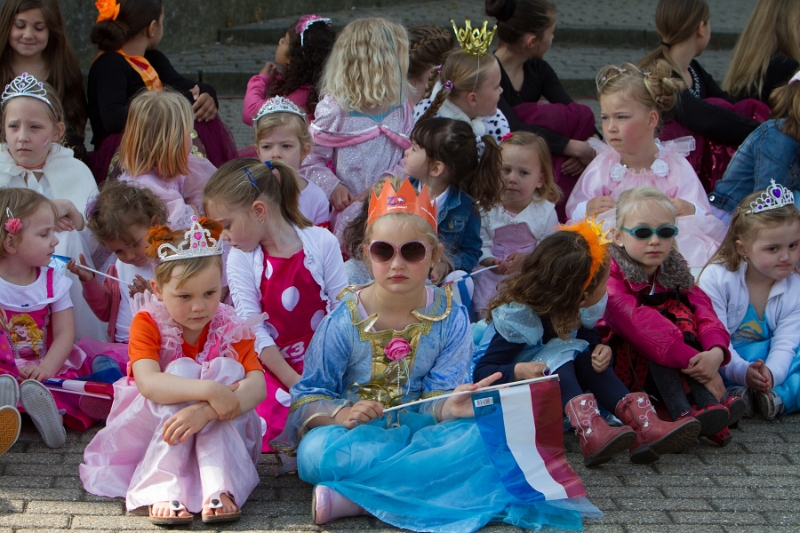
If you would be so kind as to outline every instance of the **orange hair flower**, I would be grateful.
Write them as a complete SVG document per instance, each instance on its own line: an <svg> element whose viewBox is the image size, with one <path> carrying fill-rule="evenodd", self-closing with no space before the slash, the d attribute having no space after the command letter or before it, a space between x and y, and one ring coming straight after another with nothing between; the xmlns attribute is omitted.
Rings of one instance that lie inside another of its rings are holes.
<svg viewBox="0 0 800 533"><path fill-rule="evenodd" d="M606 259L607 251L607 245L612 241L606 237L607 233L603 231L602 222L597 224L596 215L591 218L587 215L586 220L572 224L559 226L558 229L562 231L571 231L580 234L586 241L589 247L589 254L591 258L591 266L589 275L584 286L584 290L588 288L598 271Z"/></svg>
<svg viewBox="0 0 800 533"><path fill-rule="evenodd" d="M107 20L116 20L117 16L119 15L120 7L116 0L96 0L95 5L99 12L96 23Z"/></svg>

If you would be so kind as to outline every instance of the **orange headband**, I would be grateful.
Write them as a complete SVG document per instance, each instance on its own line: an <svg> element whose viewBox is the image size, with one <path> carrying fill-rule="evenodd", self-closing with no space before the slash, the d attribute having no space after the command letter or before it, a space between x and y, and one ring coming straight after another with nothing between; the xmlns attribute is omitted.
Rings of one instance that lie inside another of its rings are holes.
<svg viewBox="0 0 800 533"><path fill-rule="evenodd" d="M597 223L596 219L596 215L591 218L587 215L586 220L572 224L559 226L557 230L575 232L582 236L589 246L589 254L591 258L591 266L589 275L584 285L584 291L588 288L598 271L605 261L607 254L607 246L611 241L603 230L602 223Z"/></svg>

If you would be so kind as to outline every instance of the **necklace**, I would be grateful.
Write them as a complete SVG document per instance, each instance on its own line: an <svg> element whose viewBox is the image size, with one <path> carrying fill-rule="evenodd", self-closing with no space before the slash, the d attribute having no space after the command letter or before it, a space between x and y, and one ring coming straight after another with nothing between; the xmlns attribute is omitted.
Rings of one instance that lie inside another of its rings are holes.
<svg viewBox="0 0 800 533"><path fill-rule="evenodd" d="M698 75L691 65L687 68L692 77L693 81L693 86L688 88L689 92L694 96L700 100L700 81Z"/></svg>

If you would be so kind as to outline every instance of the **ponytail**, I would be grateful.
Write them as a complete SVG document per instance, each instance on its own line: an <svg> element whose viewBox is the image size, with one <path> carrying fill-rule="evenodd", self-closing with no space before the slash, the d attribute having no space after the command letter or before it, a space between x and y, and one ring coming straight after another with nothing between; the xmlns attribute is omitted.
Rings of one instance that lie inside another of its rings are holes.
<svg viewBox="0 0 800 533"><path fill-rule="evenodd" d="M502 175L502 152L492 135L484 135L481 139L484 145L484 150L477 167L476 171L468 182L464 184L464 189L473 199L481 212L486 213L499 203L505 190L505 181Z"/></svg>
<svg viewBox="0 0 800 533"><path fill-rule="evenodd" d="M297 182L297 174L291 167L277 160L264 163L254 158L239 158L225 163L211 176L204 189L204 204L219 203L233 208L248 209L257 199L265 199L279 207L282 217L288 222L300 228L307 228L313 225L301 212L299 206L300 191ZM272 169L278 170L279 178L273 174Z"/></svg>
<svg viewBox="0 0 800 533"><path fill-rule="evenodd" d="M431 103L430 107L429 107L418 121L422 121L427 119L436 117L438 111L443 104L446 99L450 94L450 90L442 86L436 96ZM427 93L427 87L426 90Z"/></svg>

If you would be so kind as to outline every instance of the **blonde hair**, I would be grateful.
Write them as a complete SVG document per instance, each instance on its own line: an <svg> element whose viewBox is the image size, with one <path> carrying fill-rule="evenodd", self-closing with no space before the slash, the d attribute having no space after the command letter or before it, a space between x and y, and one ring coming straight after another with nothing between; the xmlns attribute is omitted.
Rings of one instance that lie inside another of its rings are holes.
<svg viewBox="0 0 800 533"><path fill-rule="evenodd" d="M562 192L559 186L555 183L554 178L552 160L549 148L544 139L538 135L530 132L519 131L512 134L501 142L500 148L507 145L524 147L533 152L538 156L541 165L541 169L543 180L543 185L535 190L539 198L534 200L538 202L548 200L554 203L558 203L562 197Z"/></svg>
<svg viewBox="0 0 800 533"><path fill-rule="evenodd" d="M676 223L677 216L677 212L674 206L668 197L662 192L650 186L639 186L622 192L617 201L616 206L616 231L620 232L625 225L625 221L640 209L644 203L654 204L661 207L671 214L673 224ZM677 240L673 238L672 249L678 252Z"/></svg>
<svg viewBox="0 0 800 533"><path fill-rule="evenodd" d="M659 0L656 10L655 21L656 29L661 40L660 44L656 49L639 61L639 65L642 69L660 59L666 61L674 71L681 72L681 68L672 57L669 50L671 46L684 42L694 35L701 23L708 23L710 19L710 9L706 0Z"/></svg>
<svg viewBox="0 0 800 533"><path fill-rule="evenodd" d="M757 238L761 231L792 223L800 219L800 212L794 204L753 214L745 214L750 208L750 204L758 199L765 191L758 190L745 197L735 210L731 219L728 231L719 248L707 264L723 264L729 271L734 272L738 270L743 260L737 250L737 240L747 244L751 243Z"/></svg>
<svg viewBox="0 0 800 533"><path fill-rule="evenodd" d="M759 0L738 40L733 52L728 70L722 84L723 89L735 96L753 96L760 98L764 84L764 80L771 58L778 53L800 62L800 47L798 43L797 32L800 25L800 3L796 0Z"/></svg>
<svg viewBox="0 0 800 533"><path fill-rule="evenodd" d="M454 89L450 90L442 86L428 109L419 120L424 120L434 117L445 100L451 96L455 98L462 94L468 94L477 90L487 82L489 69L498 62L493 53L482 57L469 54L463 50L455 50L447 55L443 64L440 76L442 83L449 81L453 84Z"/></svg>
<svg viewBox="0 0 800 533"><path fill-rule="evenodd" d="M162 91L145 91L134 97L130 105L125 129L120 146L120 166L134 178L149 172L154 168L162 178L168 179L189 173L186 143L193 129L194 117L191 107L185 97L171 89Z"/></svg>
<svg viewBox="0 0 800 533"><path fill-rule="evenodd" d="M660 115L673 108L681 90L686 86L683 82L671 77L672 69L665 60L657 60L642 70L630 63L625 63L621 66L609 65L602 68L596 77L596 81L598 92L598 98L605 96L622 92L631 97L648 109L657 111Z"/></svg>
<svg viewBox="0 0 800 533"><path fill-rule="evenodd" d="M189 279L211 265L217 265L222 275L223 268L222 255L214 255L160 262L155 269L155 279L159 286L163 286L171 280L176 267L184 267L180 274L176 287L180 288ZM167 226L158 226L150 229L147 239L146 255L155 261L159 261L158 250L162 244L171 244L177 248L185 239L186 230L174 231ZM217 221L207 218L199 218L199 224L210 232L212 238L219 240L222 232L222 225Z"/></svg>
<svg viewBox="0 0 800 533"><path fill-rule="evenodd" d="M54 126L58 126L58 124L64 124L64 109L58 94L55 90L49 83L42 81L42 88L45 92L44 97L51 102L52 108L42 101L37 99L41 105L47 107L47 114L53 121ZM9 105L13 105L13 102L21 98L31 98L27 97L19 96L6 101L2 106L2 128L0 128L0 142L5 143L6 141L5 134L6 114Z"/></svg>
<svg viewBox="0 0 800 533"><path fill-rule="evenodd" d="M407 95L412 90L407 78L409 62L408 35L404 27L384 18L376 17L354 20L345 27L336 40L322 74L320 94L331 94L342 108L350 111L363 112L376 109L386 109L404 104Z"/></svg>
<svg viewBox="0 0 800 533"><path fill-rule="evenodd" d="M24 229L25 223L25 219L33 215L43 206L49 207L52 211L54 216L54 222L58 217L58 212L56 206L51 200L40 194L30 189L22 188L2 188L0 191L0 242L5 242L6 238L9 234L5 226L10 218L8 214L10 212L12 217L21 220ZM0 246L0 258L4 258L6 254L4 246ZM20 239L19 234L15 238Z"/></svg>
<svg viewBox="0 0 800 533"><path fill-rule="evenodd" d="M770 98L770 105L772 108L771 118L775 119L786 118L778 122L778 127L782 133L794 139L800 143L800 82L793 82L774 90Z"/></svg>
<svg viewBox="0 0 800 533"><path fill-rule="evenodd" d="M212 175L204 189L204 205L207 206L212 203L218 203L236 209L247 210L257 200L261 199L279 207L281 215L286 221L300 228L305 228L313 225L301 212L299 206L299 191L296 171L281 161L272 161L271 165L279 172L280 179L276 178L271 169L264 163L254 158L240 158L227 162Z"/></svg>
<svg viewBox="0 0 800 533"><path fill-rule="evenodd" d="M292 113L272 113L261 117L255 125L255 142L257 151L259 141L270 134L275 129L284 126L290 126L293 132L297 137L302 147L310 148L312 145L312 140L307 123L302 117Z"/></svg>

